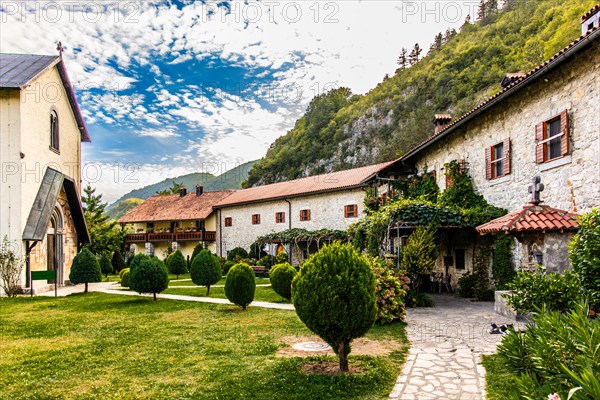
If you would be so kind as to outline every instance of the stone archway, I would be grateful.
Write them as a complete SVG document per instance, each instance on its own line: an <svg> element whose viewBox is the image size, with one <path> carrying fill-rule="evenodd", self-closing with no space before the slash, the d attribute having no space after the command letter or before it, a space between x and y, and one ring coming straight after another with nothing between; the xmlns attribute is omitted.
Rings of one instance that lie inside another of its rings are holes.
<svg viewBox="0 0 600 400"><path fill-rule="evenodd" d="M46 237L47 249L47 257L46 261L47 269L56 271L57 283L61 286L64 282L64 218L61 210L58 206L53 209ZM53 281L49 281L49 283L54 283Z"/></svg>

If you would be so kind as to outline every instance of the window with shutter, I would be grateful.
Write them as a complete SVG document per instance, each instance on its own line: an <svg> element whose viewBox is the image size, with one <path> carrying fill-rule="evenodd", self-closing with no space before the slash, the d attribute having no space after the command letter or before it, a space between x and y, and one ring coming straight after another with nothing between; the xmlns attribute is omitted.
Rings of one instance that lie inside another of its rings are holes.
<svg viewBox="0 0 600 400"><path fill-rule="evenodd" d="M232 217L226 217L224 221L225 223L225 227L231 227L232 225Z"/></svg>
<svg viewBox="0 0 600 400"><path fill-rule="evenodd" d="M345 208L345 218L354 218L358 217L358 206L356 205L346 205Z"/></svg>
<svg viewBox="0 0 600 400"><path fill-rule="evenodd" d="M536 163L542 163L566 156L569 152L569 121L568 110L565 110L559 114L537 125L536 126Z"/></svg>
<svg viewBox="0 0 600 400"><path fill-rule="evenodd" d="M509 175L511 172L511 143L509 138L506 138L504 142L504 162L503 169L504 167L503 175Z"/></svg>
<svg viewBox="0 0 600 400"><path fill-rule="evenodd" d="M255 214L253 215L252 216L252 223L253 225L257 225L260 224L260 214Z"/></svg>
<svg viewBox="0 0 600 400"><path fill-rule="evenodd" d="M492 180L492 165L491 160L492 162L492 147L487 147L485 150L485 158L486 172L485 170L486 175L486 179L490 180L491 178Z"/></svg>
<svg viewBox="0 0 600 400"><path fill-rule="evenodd" d="M283 212L277 212L276 215L276 223L285 223L285 213Z"/></svg>
<svg viewBox="0 0 600 400"><path fill-rule="evenodd" d="M300 221L304 222L305 221L310 221L311 219L311 211L307 209L305 210L301 210L300 213Z"/></svg>

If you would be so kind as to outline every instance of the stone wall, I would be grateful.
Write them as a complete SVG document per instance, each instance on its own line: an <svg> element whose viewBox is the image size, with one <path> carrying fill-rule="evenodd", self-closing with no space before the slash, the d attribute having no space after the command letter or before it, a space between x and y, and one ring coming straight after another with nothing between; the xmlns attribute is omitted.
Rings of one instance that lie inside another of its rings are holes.
<svg viewBox="0 0 600 400"><path fill-rule="evenodd" d="M600 46L596 40L588 49L581 52L571 61L547 75L545 79L535 83L488 110L447 137L423 151L417 158L417 166L420 171L426 164L436 170L440 188L445 189L443 164L453 160L465 160L468 164L468 172L472 176L476 190L491 204L513 211L518 210L529 201L528 187L533 177L539 175L546 189L540 194L544 202L550 206L574 212L586 212L600 205L600 117ZM567 109L569 113L570 127L570 155L545 164L537 164L535 160L535 126ZM501 142L506 138L510 138L512 151L511 174L498 179L486 180L485 149Z"/></svg>
<svg viewBox="0 0 600 400"><path fill-rule="evenodd" d="M360 189L349 190L310 195L289 199L290 204L283 200L269 201L253 204L227 207L222 209L219 214L220 221L217 228L217 236L220 241L217 245L217 251L219 255L226 256L227 252L238 246L248 250L251 244L255 242L258 237L274 232L280 232L292 228L302 228L311 231L322 229L329 229L346 230L353 223L364 216L364 191ZM344 209L345 205L358 205L358 218L345 218ZM300 210L311 209L311 221L300 221ZM285 223L276 223L276 215L279 211L285 213ZM260 215L260 224L252 225L252 217L255 213ZM225 221L228 217L232 218L232 227L225 227ZM290 206L291 208L291 225L290 222Z"/></svg>

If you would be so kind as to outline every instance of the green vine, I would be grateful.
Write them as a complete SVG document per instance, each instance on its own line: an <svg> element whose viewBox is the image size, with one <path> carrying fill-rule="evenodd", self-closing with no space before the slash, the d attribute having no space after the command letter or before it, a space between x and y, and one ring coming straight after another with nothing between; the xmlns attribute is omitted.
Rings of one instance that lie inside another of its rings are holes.
<svg viewBox="0 0 600 400"><path fill-rule="evenodd" d="M322 229L315 231L309 231L305 229L294 228L283 231L271 233L257 238L255 242L252 246L256 246L259 248L263 248L265 244L272 243L282 243L295 245L298 250L300 242L307 242L307 248L310 248L311 243L315 243L319 249L322 243L336 241L348 241L348 232L339 230Z"/></svg>
<svg viewBox="0 0 600 400"><path fill-rule="evenodd" d="M514 245L514 241L513 237L501 232L495 239L492 260L492 273L497 291L498 290L503 290L507 289L507 285L511 282L517 274L515 270L512 254L512 249Z"/></svg>

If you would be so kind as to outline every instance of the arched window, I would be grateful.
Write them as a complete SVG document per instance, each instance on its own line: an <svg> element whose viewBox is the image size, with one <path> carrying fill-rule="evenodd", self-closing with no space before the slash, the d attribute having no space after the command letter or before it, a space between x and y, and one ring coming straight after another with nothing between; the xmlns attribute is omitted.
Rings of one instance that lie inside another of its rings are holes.
<svg viewBox="0 0 600 400"><path fill-rule="evenodd" d="M51 149L58 151L59 149L59 125L58 116L56 111L52 110L50 114L50 145Z"/></svg>

